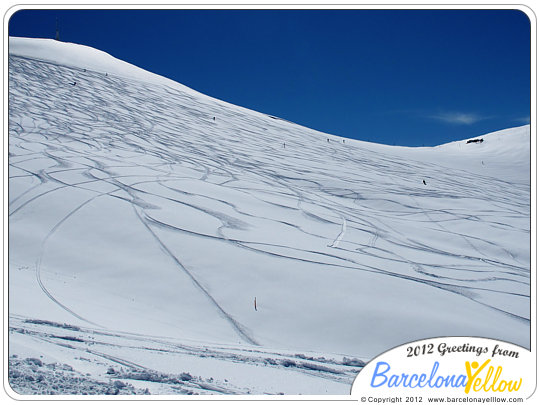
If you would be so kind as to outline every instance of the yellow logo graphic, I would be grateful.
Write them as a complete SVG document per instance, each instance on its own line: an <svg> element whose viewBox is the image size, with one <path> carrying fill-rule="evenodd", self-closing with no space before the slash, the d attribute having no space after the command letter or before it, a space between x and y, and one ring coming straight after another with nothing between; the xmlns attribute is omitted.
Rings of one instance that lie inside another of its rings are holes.
<svg viewBox="0 0 540 405"><path fill-rule="evenodd" d="M497 392L502 392L506 391L510 392L519 390L521 386L522 381L521 377L518 381L500 379L503 369L501 365L497 367L496 372L493 366L489 366L485 375L482 376L481 373L491 360L487 359L481 366L477 361L470 362L466 361L465 366L468 379L465 389L465 393L469 393L471 389L476 392L483 390L486 392L490 391Z"/></svg>

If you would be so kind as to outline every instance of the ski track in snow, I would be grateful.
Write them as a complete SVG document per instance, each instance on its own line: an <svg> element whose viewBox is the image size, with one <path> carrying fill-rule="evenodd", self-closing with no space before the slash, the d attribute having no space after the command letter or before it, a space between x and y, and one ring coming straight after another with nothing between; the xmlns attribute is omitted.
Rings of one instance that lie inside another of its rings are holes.
<svg viewBox="0 0 540 405"><path fill-rule="evenodd" d="M308 354L293 352L288 353L259 349L207 344L205 345L168 338L126 333L110 330L86 328L11 315L10 320L10 334L15 335L22 335L36 342L55 348L76 363L83 361L95 364L101 371L95 378L102 382L119 380L149 389L149 394L210 394L214 393L229 394L278 394L270 392L256 392L250 387L235 386L232 382L212 378L212 374L203 376L194 376L181 369L191 357L214 364L225 363L241 364L256 371L262 366L267 368L286 371L294 381L295 375L331 381L343 386L343 393L347 392L353 380L365 363L361 360L352 358L336 358L314 357ZM165 355L178 363L177 372L164 373L143 364ZM127 353L133 358L141 359L135 362L116 353ZM19 366L14 369L24 372Z"/></svg>
<svg viewBox="0 0 540 405"><path fill-rule="evenodd" d="M128 146L132 146L137 151L141 151L146 154L150 153L158 158L162 159L169 164L174 165L174 157L170 156L171 154L169 145L167 145L168 150L158 142L157 145L150 143L150 140L141 138L147 132L140 128L148 128L148 133L151 133L152 124L148 123L140 123L136 124L132 123L131 126L136 128L134 137L145 146L144 147L136 143L128 142L123 139L122 143ZM278 184L288 188L288 190L298 196L298 203L300 207L300 201L308 201L312 203L318 203L303 192L299 192L297 188L293 185L295 178L288 178L281 175L276 175L260 169L256 167L250 166L250 173L264 177L268 177L272 180L277 180ZM68 104L82 115L88 116L89 123L87 128L89 131L93 128L95 136L96 126L95 124L102 120L97 114L91 115L88 109L80 108L76 108L78 103L84 104L83 96L76 97L75 91L79 91L84 82L79 80L78 88L70 92L70 96ZM63 128L66 132L56 134L56 139L61 141L59 146L54 147L53 151L61 151L70 154L70 149L67 145L73 142L77 143L81 142L81 135L71 128ZM48 190L25 200L24 203L15 208L10 214L13 215L30 203L35 203L40 197L59 189L57 188L53 190ZM99 145L100 139L93 136L85 142L86 145L91 145L93 150L98 151L103 150L103 146L109 146L115 142L108 139L105 145ZM203 172L201 179L206 180L210 171L208 165L208 161L203 162L197 161L196 164ZM313 194L318 195L317 191L323 192L322 195L332 195L332 189L323 189L322 185L314 180L310 180L316 188ZM55 158L58 165L52 166L56 169L63 165L68 167L61 171L72 170L78 170L69 168L71 164L68 158ZM346 221L343 217L342 231L330 246L335 248L343 237L346 226ZM206 156L217 156L218 158L213 158L211 166L215 166L220 160L220 154L218 150L213 152L204 154ZM90 154L87 158L95 163L95 168L100 169L103 167L111 167L101 163ZM91 76L86 79L89 81L89 87L100 87L96 83L91 81L93 75L95 79L96 74L87 71L84 75ZM429 211L422 211L421 213L427 216L430 221L446 231L442 226L440 221L434 221L430 216ZM47 175L48 181L55 181L61 184L59 187L63 188L71 186L77 186L77 184L65 184ZM17 199L22 198L27 193L31 193L33 189L39 189L39 185L34 185L24 193L18 196ZM132 114L128 117L136 122L146 114ZM9 121L12 128L11 135L19 133L17 131L18 123L16 127L13 119ZM156 171L163 171L164 176L172 176L173 173L164 169L156 169L156 167L150 167ZM384 169L388 174L394 171L392 166L384 166L380 169ZM52 114L50 117L43 117L43 122L52 122L51 118L59 118ZM235 182L239 177L232 174L228 182ZM46 147L50 145L51 139L47 139L42 145ZM206 144L205 147L210 150L214 149L214 145ZM48 66L50 70L56 68L47 64L43 64L43 67ZM128 128L122 128L123 132L133 132ZM111 85L115 84L112 79L108 79L108 84ZM33 176L41 177L38 173L33 173L27 170ZM376 236L370 243L372 246L379 236ZM65 87L65 81L55 85ZM32 111L36 108L27 106L27 111ZM459 220L460 214L450 214ZM376 228L373 235L378 235L381 233ZM15 64L18 58L12 58L12 65ZM470 187L471 194L474 194L475 187ZM226 160L224 166L229 166L231 162ZM504 200L506 196L502 195L497 200ZM48 157L54 157L54 153L48 153ZM416 246L408 245L407 247L416 249ZM12 105L17 103L13 96ZM373 164L373 160L371 159L366 163ZM133 187L125 185L126 189L130 189ZM403 207L408 208L415 209L415 206ZM108 92L103 88L103 93L106 94ZM62 66L55 69L63 70ZM78 150L73 152L76 157ZM293 181L290 185L286 180ZM309 211L304 211L305 214L309 215ZM452 253L441 252L441 254L450 254ZM108 112L105 116L112 114L112 112ZM54 173L58 173L60 170L54 170ZM409 193L408 195L414 198L413 194ZM482 261L483 257L475 259ZM20 60L20 64L24 66L24 63ZM53 112L52 107L47 110ZM337 201L330 201L335 205ZM110 105L110 102L106 102L105 105ZM201 155L202 160L207 160ZM77 76L83 76L80 72ZM478 176L474 179L478 182ZM14 163L9 164L17 167ZM18 164L22 161L16 160ZM406 216L411 214L404 213ZM42 116L44 112L40 111ZM324 203L327 201L320 201L320 202ZM81 165L78 161L76 164ZM72 72L73 77L77 77L75 76ZM221 168L218 164L218 169ZM303 182L303 179L298 180ZM116 120L121 122L123 120ZM451 220L450 217L447 221ZM17 90L15 88L13 92ZM136 164L135 166L141 166Z"/></svg>
<svg viewBox="0 0 540 405"><path fill-rule="evenodd" d="M134 205L133 207L135 212L138 217L152 235L153 237L167 253L183 272L185 272L202 292L212 303L223 317L228 321L243 340L252 345L258 345L258 343L249 335L244 326L240 325L238 321L225 311L214 298L197 280L193 275L178 259L167 247L159 237L154 232L138 211Z"/></svg>
<svg viewBox="0 0 540 405"><path fill-rule="evenodd" d="M526 258L490 238L490 231L521 237L529 234L529 186L471 173L461 169L442 169L433 163L406 160L371 151L312 136L307 145L305 130L277 119L261 120L213 102L203 102L191 95L166 86L154 86L100 73L10 56L9 131L10 227L17 227L17 222L49 200L60 201L66 192L75 190L86 198L66 201L64 214L54 220L41 242L35 266L36 283L52 302L86 324L79 342L53 335L54 324L10 316L11 333L27 334L38 340L103 359L106 363L120 365L130 372L157 372L104 351L111 336L138 351L159 351L187 356L215 356L221 361L241 362L282 368L350 384L354 374L344 364L303 362L256 348L260 341L245 319L223 297L202 268L188 266L175 237L222 245L238 254L255 254L263 261L270 258L325 267L331 271L354 271L402 280L446 291L528 324L530 315L516 310L512 300L529 299L530 269ZM150 239L189 278L214 312L254 351L183 345L156 338L108 332L90 313L80 313L71 302L63 302L47 284L55 280L48 262L51 243L67 224L88 214L97 201L114 200L124 205L146 229ZM197 392L246 393L245 388L197 379L180 383L182 390ZM209 225L196 227L183 216L173 217L165 213L185 209L206 219ZM463 221L475 221L484 232L468 234L458 226ZM267 225L273 232L254 238L248 230ZM423 229L423 238L407 233L410 226ZM418 184L418 172L429 178L428 187ZM336 237L336 215L342 219L341 230ZM437 202L446 200L456 202L441 209ZM283 242L277 233L296 235ZM276 134L287 134L286 148ZM328 166L329 146L334 166ZM330 168L340 167L339 179ZM445 245L440 240L450 240L454 243ZM218 188L223 195L210 193ZM309 243L299 242L299 234ZM479 204L481 209L469 210Z"/></svg>
<svg viewBox="0 0 540 405"><path fill-rule="evenodd" d="M336 238L329 246L330 247L338 247L339 243L342 239L344 235L345 235L347 222L345 218L343 216L342 219L342 225L341 230L339 234Z"/></svg>

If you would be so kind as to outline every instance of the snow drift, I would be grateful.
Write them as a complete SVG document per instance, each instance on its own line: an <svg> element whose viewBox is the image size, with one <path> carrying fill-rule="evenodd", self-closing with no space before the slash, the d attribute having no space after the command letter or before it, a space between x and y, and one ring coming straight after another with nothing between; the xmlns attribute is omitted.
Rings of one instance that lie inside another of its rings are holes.
<svg viewBox="0 0 540 405"><path fill-rule="evenodd" d="M363 362L396 345L423 338L441 336L481 336L530 347L530 127L526 126L483 135L481 144L457 142L433 148L401 148L343 139L214 99L87 47L50 40L9 38L9 277L10 353L13 365L38 367L31 359L42 356L43 366L57 362L91 375L98 393L119 386L103 382L115 378L133 393L184 393L346 393Z"/></svg>

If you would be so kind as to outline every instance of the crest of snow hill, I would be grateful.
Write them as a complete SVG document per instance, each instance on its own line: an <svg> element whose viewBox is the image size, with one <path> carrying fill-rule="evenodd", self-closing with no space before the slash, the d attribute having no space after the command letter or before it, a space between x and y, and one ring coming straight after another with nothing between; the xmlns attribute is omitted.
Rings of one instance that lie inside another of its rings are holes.
<svg viewBox="0 0 540 405"><path fill-rule="evenodd" d="M513 128L465 140L431 148L394 147L340 138L217 100L88 47L43 39L9 38L9 269L10 355L15 372L12 388L28 393L23 376L64 372L73 381L85 374L96 392L161 393L348 393L355 375L367 361L392 347L420 339L439 336L483 336L530 348L530 126Z"/></svg>

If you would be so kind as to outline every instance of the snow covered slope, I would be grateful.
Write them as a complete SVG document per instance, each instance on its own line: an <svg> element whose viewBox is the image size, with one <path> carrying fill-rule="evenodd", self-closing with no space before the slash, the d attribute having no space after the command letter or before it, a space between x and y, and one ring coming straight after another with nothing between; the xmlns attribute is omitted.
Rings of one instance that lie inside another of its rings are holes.
<svg viewBox="0 0 540 405"><path fill-rule="evenodd" d="M434 148L401 148L343 139L216 100L87 47L48 40L11 38L9 66L9 274L10 354L14 370L59 372L54 363L66 365L95 381L94 392L112 390L158 393L263 393L346 394L363 362L400 343L428 337L463 335L495 338L530 347L530 128L526 126L485 135L481 144L458 142ZM11 381L22 393L28 390L14 376Z"/></svg>

